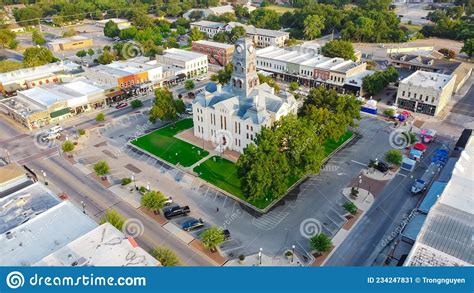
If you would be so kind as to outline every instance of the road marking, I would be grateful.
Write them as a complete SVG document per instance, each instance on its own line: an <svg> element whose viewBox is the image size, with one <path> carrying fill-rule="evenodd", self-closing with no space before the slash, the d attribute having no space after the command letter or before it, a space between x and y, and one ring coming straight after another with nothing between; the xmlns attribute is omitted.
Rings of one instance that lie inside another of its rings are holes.
<svg viewBox="0 0 474 293"><path fill-rule="evenodd" d="M259 228L263 229L264 230L271 230L273 229L286 218L289 214L288 212L278 212L276 213L268 213L258 218L253 218L252 223Z"/></svg>
<svg viewBox="0 0 474 293"><path fill-rule="evenodd" d="M353 160L350 160L355 163L363 166L367 166L368 165L361 162Z"/></svg>
<svg viewBox="0 0 474 293"><path fill-rule="evenodd" d="M407 177L408 176L400 173L398 173L396 174L403 177Z"/></svg>

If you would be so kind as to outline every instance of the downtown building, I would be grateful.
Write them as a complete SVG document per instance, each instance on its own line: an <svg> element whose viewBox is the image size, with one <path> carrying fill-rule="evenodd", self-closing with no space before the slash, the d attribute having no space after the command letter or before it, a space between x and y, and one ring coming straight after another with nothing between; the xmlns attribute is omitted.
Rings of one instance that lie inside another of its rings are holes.
<svg viewBox="0 0 474 293"><path fill-rule="evenodd" d="M35 176L22 167L13 163L4 166L0 164L0 186L9 186L0 193L0 242L0 266L160 266L159 262L138 245L133 237L127 236L108 223L99 225L82 210L78 208L64 195L58 196L44 185L36 181Z"/></svg>
<svg viewBox="0 0 474 293"><path fill-rule="evenodd" d="M202 40L198 41L192 41L192 51L197 53L206 54L208 57L208 63L220 66L224 66L233 60L232 59L234 50L234 46L229 44L225 44L217 42Z"/></svg>
<svg viewBox="0 0 474 293"><path fill-rule="evenodd" d="M257 135L263 127L269 127L283 116L297 113L297 103L293 95L287 92L275 93L274 89L267 84L259 84L259 79L257 75L256 52L253 42L247 38L241 38L236 43L233 58L234 69L229 84L222 86L218 85L216 90L211 92L205 91L197 96L193 102L194 135L204 140L215 142L220 152L229 149L242 153L248 144L253 143Z"/></svg>
<svg viewBox="0 0 474 293"><path fill-rule="evenodd" d="M180 75L184 78L190 78L195 77L208 72L208 59L207 55L199 53L187 51L180 49L172 48L164 51L163 55L156 55L156 61L160 63L164 66L164 70L168 72L167 76L176 76Z"/></svg>
<svg viewBox="0 0 474 293"><path fill-rule="evenodd" d="M362 78L374 72L366 69L367 64L364 62L357 62L336 57L332 58L320 55L318 49L299 46L290 49L286 49L272 46L258 50L256 54L257 66L258 69L272 74L275 78L289 82L294 81L309 87L316 87L320 85L325 85L345 91L350 91L362 96Z"/></svg>
<svg viewBox="0 0 474 293"><path fill-rule="evenodd" d="M228 24L203 20L191 23L191 28L197 27L201 32L205 33L211 40L218 32L231 32L232 29L237 26L243 26L246 32L246 37L251 39L254 43L254 45L260 48L264 48L270 46L284 47L285 41L289 39L289 33L281 31L257 28L252 25L244 25L238 22L229 22Z"/></svg>
<svg viewBox="0 0 474 293"><path fill-rule="evenodd" d="M452 96L456 80L456 75L449 75L437 73L421 71L419 70L399 82L396 100L397 107L419 113L435 116L438 115L449 102Z"/></svg>

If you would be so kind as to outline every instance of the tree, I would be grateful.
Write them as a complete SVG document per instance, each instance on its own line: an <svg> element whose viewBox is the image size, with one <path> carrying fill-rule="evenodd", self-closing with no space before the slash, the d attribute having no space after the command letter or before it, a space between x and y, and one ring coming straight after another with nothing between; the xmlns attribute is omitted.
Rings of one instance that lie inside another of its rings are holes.
<svg viewBox="0 0 474 293"><path fill-rule="evenodd" d="M34 30L32 34L32 40L34 44L39 45L43 45L47 42L46 41L42 33L41 33L36 30Z"/></svg>
<svg viewBox="0 0 474 293"><path fill-rule="evenodd" d="M298 82L290 82L289 86L289 90L293 92L293 91L297 90L300 86Z"/></svg>
<svg viewBox="0 0 474 293"><path fill-rule="evenodd" d="M141 100L136 99L132 101L131 102L131 107L134 109L138 108L143 106L143 104Z"/></svg>
<svg viewBox="0 0 474 293"><path fill-rule="evenodd" d="M391 108L388 108L384 110L383 113L386 116L390 118L394 117L396 113L396 111L395 110Z"/></svg>
<svg viewBox="0 0 474 293"><path fill-rule="evenodd" d="M222 229L218 227L212 227L206 230L200 235L203 243L204 247L212 251L215 251L216 247L226 240L224 238L224 233Z"/></svg>
<svg viewBox="0 0 474 293"><path fill-rule="evenodd" d="M235 15L238 19L249 18L250 14L247 7L241 6L243 5L235 4L234 7Z"/></svg>
<svg viewBox="0 0 474 293"><path fill-rule="evenodd" d="M232 73L233 73L233 64L231 63L229 63L224 66L224 69L218 71L217 74L215 74L211 75L211 79L212 81L220 83L221 85L225 85L226 84L230 81Z"/></svg>
<svg viewBox="0 0 474 293"><path fill-rule="evenodd" d="M246 36L246 31L244 27L242 26L237 26L233 28L232 29L230 33L230 43L234 43L233 44L239 39L245 36Z"/></svg>
<svg viewBox="0 0 474 293"><path fill-rule="evenodd" d="M201 10L194 10L189 14L189 18L193 20L193 21L197 21L202 19L203 17L203 11Z"/></svg>
<svg viewBox="0 0 474 293"><path fill-rule="evenodd" d="M461 50L461 52L462 52L466 53L471 59L474 55L474 38L472 38L465 41L463 46Z"/></svg>
<svg viewBox="0 0 474 293"><path fill-rule="evenodd" d="M13 12L14 17L17 22L21 22L22 27L23 26L31 26L39 24L39 20L42 16L42 11L39 9L31 5L27 6L27 7L19 9L14 9Z"/></svg>
<svg viewBox="0 0 474 293"><path fill-rule="evenodd" d="M53 56L52 52L48 49L44 47L29 47L24 51L23 56L23 65L26 67L34 67L57 61L58 59Z"/></svg>
<svg viewBox="0 0 474 293"><path fill-rule="evenodd" d="M161 192L157 191L148 191L142 196L141 201L141 205L149 209L155 213L159 213L159 212L165 205L165 203L167 199Z"/></svg>
<svg viewBox="0 0 474 293"><path fill-rule="evenodd" d="M348 41L338 40L332 40L328 42L321 48L321 54L327 57L338 57L346 59L355 60L356 60L354 53L354 49L352 43Z"/></svg>
<svg viewBox="0 0 474 293"><path fill-rule="evenodd" d="M262 28L268 29L277 30L281 28L280 21L280 16L276 11L262 8L258 8L251 12L250 15L249 22L257 27Z"/></svg>
<svg viewBox="0 0 474 293"><path fill-rule="evenodd" d="M68 140L66 140L62 145L61 147L63 152L66 153L68 153L69 158L70 156L69 152L70 153L74 150L75 146L74 143Z"/></svg>
<svg viewBox="0 0 474 293"><path fill-rule="evenodd" d="M101 160L94 164L94 170L97 176L102 177L102 179L105 179L106 175L109 173L110 169L110 168L106 161L105 160Z"/></svg>
<svg viewBox="0 0 474 293"><path fill-rule="evenodd" d="M363 82L362 86L365 91L370 94L374 95L380 92L391 82L397 81L398 77L398 72L394 67L390 66L389 68L384 71L379 71L367 76L363 78Z"/></svg>
<svg viewBox="0 0 474 293"><path fill-rule="evenodd" d="M311 40L316 38L320 36L321 32L324 28L324 17L317 15L310 15L305 18L304 23L304 33L306 37L306 38Z"/></svg>
<svg viewBox="0 0 474 293"><path fill-rule="evenodd" d="M353 215L356 215L358 211L358 209L356 205L352 202L350 201L348 201L343 204L343 208L348 212Z"/></svg>
<svg viewBox="0 0 474 293"><path fill-rule="evenodd" d="M16 61L8 60L3 60L1 61L0 62L0 73L8 72L10 71L14 71L23 68L23 67L22 63Z"/></svg>
<svg viewBox="0 0 474 293"><path fill-rule="evenodd" d="M259 82L260 84L267 83L267 84L275 89L275 92L279 92L280 90L280 86L276 83L272 77L268 76L267 76L263 74L258 73Z"/></svg>
<svg viewBox="0 0 474 293"><path fill-rule="evenodd" d="M191 41L196 41L200 40L204 38L204 34L196 27L194 27L190 30L189 35L189 37Z"/></svg>
<svg viewBox="0 0 474 293"><path fill-rule="evenodd" d="M103 113L98 113L96 116L96 120L97 122L101 122L105 121L105 114Z"/></svg>
<svg viewBox="0 0 474 293"><path fill-rule="evenodd" d="M115 55L109 51L111 50L109 49L106 50L105 47L101 55L97 58L97 62L104 65L112 63L115 59Z"/></svg>
<svg viewBox="0 0 474 293"><path fill-rule="evenodd" d="M186 28L182 26L177 26L176 31L180 36L185 35L187 32Z"/></svg>
<svg viewBox="0 0 474 293"><path fill-rule="evenodd" d="M106 37L113 38L118 37L120 33L120 30L118 26L114 21L111 20L107 22L104 27L104 34Z"/></svg>
<svg viewBox="0 0 474 293"><path fill-rule="evenodd" d="M81 58L81 64L83 59L87 54L88 53L84 50L81 50L77 52L76 51L76 56L80 58Z"/></svg>
<svg viewBox="0 0 474 293"><path fill-rule="evenodd" d="M189 91L193 89L194 89L195 85L193 80L189 79L191 80L186 80L184 85L185 89Z"/></svg>
<svg viewBox="0 0 474 293"><path fill-rule="evenodd" d="M325 234L324 233L320 233L310 238L310 247L318 253L321 254L321 253L329 251L331 249L332 245L331 239Z"/></svg>
<svg viewBox="0 0 474 293"><path fill-rule="evenodd" d="M95 53L95 51L91 48L90 47L87 51L87 53L92 59L92 57Z"/></svg>
<svg viewBox="0 0 474 293"><path fill-rule="evenodd" d="M400 165L402 161L403 157L403 156L400 150L396 149L392 149L392 150L387 151L384 157L387 162L391 164L398 165Z"/></svg>
<svg viewBox="0 0 474 293"><path fill-rule="evenodd" d="M443 54L445 58L450 59L451 59L455 58L456 54L454 51L454 50L446 48L442 48L437 51L442 54Z"/></svg>
<svg viewBox="0 0 474 293"><path fill-rule="evenodd" d="M175 253L171 250L165 247L156 247L150 251L150 254L160 262L162 266L176 266L180 265L180 262L178 258Z"/></svg>
<svg viewBox="0 0 474 293"><path fill-rule="evenodd" d="M77 32L73 29L71 28L63 32L62 36L65 38L70 37L77 35Z"/></svg>
<svg viewBox="0 0 474 293"><path fill-rule="evenodd" d="M11 47L11 43L15 40L15 33L7 29L0 29L0 45L2 49L8 47L12 48Z"/></svg>
<svg viewBox="0 0 474 293"><path fill-rule="evenodd" d="M103 224L107 222L109 223L116 228L121 231L125 222L125 218L115 210L111 209L108 209L105 214L102 218L100 222L102 224Z"/></svg>
<svg viewBox="0 0 474 293"><path fill-rule="evenodd" d="M149 120L153 123L158 119L165 121L173 121L177 119L185 110L185 106L183 100L175 100L171 92L166 88L160 88L155 91L155 101L153 106L150 112Z"/></svg>

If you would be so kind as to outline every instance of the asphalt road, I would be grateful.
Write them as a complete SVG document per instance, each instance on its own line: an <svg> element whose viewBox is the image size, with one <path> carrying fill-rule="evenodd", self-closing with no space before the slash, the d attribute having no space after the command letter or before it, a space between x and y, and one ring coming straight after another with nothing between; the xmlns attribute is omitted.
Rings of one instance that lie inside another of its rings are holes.
<svg viewBox="0 0 474 293"><path fill-rule="evenodd" d="M425 156L421 164L411 173L401 170L399 174L392 179L385 187L379 196L375 199L374 204L354 228L353 228L348 236L336 250L325 265L330 266L368 266L373 265L379 254L385 247L384 243L391 242L390 234L395 231L397 227L409 213L413 210L420 199L421 195L412 196L410 192L411 186L415 178L420 178L431 161L432 153L441 145L437 143L431 143L429 149L430 154Z"/></svg>

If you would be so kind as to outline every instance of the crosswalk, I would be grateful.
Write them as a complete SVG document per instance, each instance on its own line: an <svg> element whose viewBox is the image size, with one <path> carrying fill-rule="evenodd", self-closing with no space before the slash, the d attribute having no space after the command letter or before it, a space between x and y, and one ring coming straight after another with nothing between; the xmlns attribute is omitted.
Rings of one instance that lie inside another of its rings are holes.
<svg viewBox="0 0 474 293"><path fill-rule="evenodd" d="M285 211L275 212L271 211L257 218L253 218L252 223L260 229L268 231L273 229L279 225L289 214L290 213Z"/></svg>

